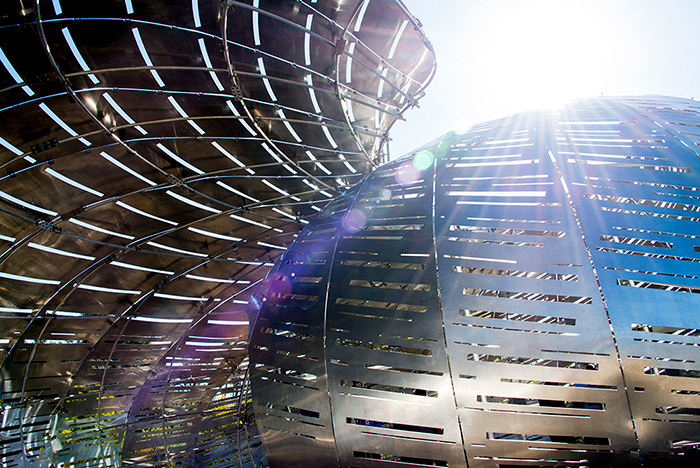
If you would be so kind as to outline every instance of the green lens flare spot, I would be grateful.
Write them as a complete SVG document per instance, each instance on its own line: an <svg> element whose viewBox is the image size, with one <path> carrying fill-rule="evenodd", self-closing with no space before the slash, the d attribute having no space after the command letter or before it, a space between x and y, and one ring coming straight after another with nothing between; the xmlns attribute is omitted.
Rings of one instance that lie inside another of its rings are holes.
<svg viewBox="0 0 700 468"><path fill-rule="evenodd" d="M432 165L435 158L432 152L425 150L416 154L413 158L412 163L415 169L420 171L424 170L428 168Z"/></svg>

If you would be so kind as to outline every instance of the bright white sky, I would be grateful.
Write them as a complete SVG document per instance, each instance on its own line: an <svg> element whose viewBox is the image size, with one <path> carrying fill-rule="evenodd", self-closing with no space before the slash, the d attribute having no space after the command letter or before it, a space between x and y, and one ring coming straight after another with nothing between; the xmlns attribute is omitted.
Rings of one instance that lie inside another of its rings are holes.
<svg viewBox="0 0 700 468"><path fill-rule="evenodd" d="M505 116L523 110L552 107L574 99L601 96L659 94L700 99L700 0L403 0L408 9L423 23L425 32L433 44L438 58L438 73L420 103L421 108L408 111L405 115L408 122L398 122L391 131L392 142L390 148L392 158L402 155L453 129L466 129L472 124Z"/></svg>

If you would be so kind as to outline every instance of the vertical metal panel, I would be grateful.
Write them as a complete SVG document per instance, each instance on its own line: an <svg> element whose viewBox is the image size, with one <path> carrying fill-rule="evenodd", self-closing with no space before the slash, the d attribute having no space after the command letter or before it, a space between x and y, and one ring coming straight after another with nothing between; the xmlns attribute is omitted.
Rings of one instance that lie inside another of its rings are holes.
<svg viewBox="0 0 700 468"><path fill-rule="evenodd" d="M375 172L362 186L355 202L347 214L345 224L336 248L328 295L327 351L329 388L339 455L343 466L371 467L381 465L379 458L403 463L459 466L465 463L455 411L455 403L450 380L435 271L435 255L432 228L432 166L418 172L409 161L402 160L387 165Z"/></svg>
<svg viewBox="0 0 700 468"><path fill-rule="evenodd" d="M251 375L256 416L269 460L276 465L291 467L310 462L317 466L337 466L337 459L328 394L327 365L324 354L325 343L326 297L334 246L337 241L343 216L353 200L354 191L349 191L329 205L326 214L315 217L297 241L298 249L289 252L271 272L265 282L252 298L253 310L259 309L259 315L252 317L253 322L250 356L255 365Z"/></svg>
<svg viewBox="0 0 700 468"><path fill-rule="evenodd" d="M548 155L546 127L533 116L507 119L476 128L462 137L447 138L439 158L436 185L436 236L440 281L452 369L470 467L487 467L508 461L517 464L552 464L584 459L595 465L621 465L629 463L636 446L617 356L594 273L564 187Z"/></svg>

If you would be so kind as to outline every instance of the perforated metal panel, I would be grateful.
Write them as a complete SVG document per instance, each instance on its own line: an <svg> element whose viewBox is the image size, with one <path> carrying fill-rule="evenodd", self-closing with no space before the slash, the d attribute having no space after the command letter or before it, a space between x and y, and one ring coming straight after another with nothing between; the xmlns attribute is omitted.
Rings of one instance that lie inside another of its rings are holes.
<svg viewBox="0 0 700 468"><path fill-rule="evenodd" d="M319 448L313 452L315 466L459 466L480 467L543 466L635 466L671 462L690 466L698 460L698 328L697 234L694 199L700 188L698 155L700 107L687 100L653 97L600 99L576 102L556 112L522 114L476 126L465 134L450 134L407 157L380 167L311 222L254 297L256 322L251 339L253 402L271 466L300 466L293 455L298 447Z"/></svg>

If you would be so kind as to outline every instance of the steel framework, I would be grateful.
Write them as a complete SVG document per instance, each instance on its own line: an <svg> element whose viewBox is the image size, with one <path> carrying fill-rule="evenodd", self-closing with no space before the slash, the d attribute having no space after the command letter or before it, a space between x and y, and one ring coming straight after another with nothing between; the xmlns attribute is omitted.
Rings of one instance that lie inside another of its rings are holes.
<svg viewBox="0 0 700 468"><path fill-rule="evenodd" d="M244 310L252 286L259 282L309 217L384 159L389 127L419 100L435 69L434 55L418 24L399 0L224 1L212 0L43 0L31 1L7 0L0 8L0 355L3 389L0 465L10 467L185 466L260 466L260 450L248 406L249 394L246 386L248 321Z"/></svg>

